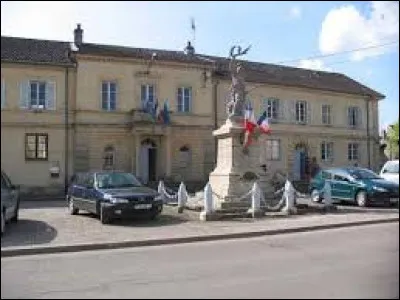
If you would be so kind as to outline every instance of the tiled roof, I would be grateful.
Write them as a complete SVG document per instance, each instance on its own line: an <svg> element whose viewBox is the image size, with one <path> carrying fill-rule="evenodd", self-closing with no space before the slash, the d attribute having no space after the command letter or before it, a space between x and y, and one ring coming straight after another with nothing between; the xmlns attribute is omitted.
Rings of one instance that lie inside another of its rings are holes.
<svg viewBox="0 0 400 300"><path fill-rule="evenodd" d="M370 95L379 99L384 98L383 95L348 77L339 73L316 71L279 65L260 63L256 62L242 61L245 71L245 77L246 81L252 82L272 84L311 88L336 92L360 95ZM227 58L205 55L187 55L182 51L171 51L155 49L126 47L85 43L79 49L79 54L95 55L115 57L125 57L143 59L148 60L152 57L153 53L157 53L157 60L164 61L170 61L186 63L191 63L211 65L214 60L223 78L229 76L228 69L229 61Z"/></svg>
<svg viewBox="0 0 400 300"><path fill-rule="evenodd" d="M70 48L69 42L53 41L11 37L1 36L1 61L4 62L29 63L43 64L64 65L72 64L72 62L67 55Z"/></svg>
<svg viewBox="0 0 400 300"><path fill-rule="evenodd" d="M360 95L370 95L379 99L385 98L383 95L346 76L342 74L330 72L317 71L271 64L243 61L243 65L245 70L245 79L250 82L262 83L310 88L336 92ZM111 57L122 57L149 60L155 52L159 61L166 61L198 64L207 66L212 66L214 62L219 74L224 78L229 78L228 67L229 61L227 58L205 55L187 55L182 51L173 51L157 49L139 48L83 43L79 49L78 54L87 55L93 55ZM20 62L50 64L71 64L72 60L68 56L68 50L70 50L71 44L67 42L29 39L1 36L1 58L2 62Z"/></svg>

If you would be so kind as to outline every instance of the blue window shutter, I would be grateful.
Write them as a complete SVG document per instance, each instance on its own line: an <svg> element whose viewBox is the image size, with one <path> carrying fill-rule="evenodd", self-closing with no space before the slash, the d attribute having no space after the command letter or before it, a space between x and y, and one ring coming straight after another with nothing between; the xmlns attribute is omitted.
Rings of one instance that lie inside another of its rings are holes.
<svg viewBox="0 0 400 300"><path fill-rule="evenodd" d="M56 108L56 83L53 81L50 81L46 82L46 94L45 98L46 108L48 110L55 110Z"/></svg>
<svg viewBox="0 0 400 300"><path fill-rule="evenodd" d="M28 81L24 81L20 83L20 98L19 105L21 109L25 109L26 110L30 108L30 82Z"/></svg>
<svg viewBox="0 0 400 300"><path fill-rule="evenodd" d="M4 108L5 106L5 83L4 78L1 82L1 108Z"/></svg>
<svg viewBox="0 0 400 300"><path fill-rule="evenodd" d="M362 115L362 111L360 107L357 107L357 125L361 127L363 124Z"/></svg>

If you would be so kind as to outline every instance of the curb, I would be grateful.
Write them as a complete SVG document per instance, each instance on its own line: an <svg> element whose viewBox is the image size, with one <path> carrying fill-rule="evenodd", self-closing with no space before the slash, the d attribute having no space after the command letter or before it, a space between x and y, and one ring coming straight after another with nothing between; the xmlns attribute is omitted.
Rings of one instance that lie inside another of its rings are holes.
<svg viewBox="0 0 400 300"><path fill-rule="evenodd" d="M31 255L75 252L101 250L119 249L126 248L132 248L148 246L158 246L165 245L189 243L209 241L247 238L283 234L315 231L329 229L348 227L399 222L399 218L397 217L386 219L370 220L351 222L311 226L306 226L291 228L267 230L226 234L220 234L201 236L196 236L177 238L156 239L133 241L117 242L90 244L70 245L43 247L11 249L1 249L1 257L7 257Z"/></svg>

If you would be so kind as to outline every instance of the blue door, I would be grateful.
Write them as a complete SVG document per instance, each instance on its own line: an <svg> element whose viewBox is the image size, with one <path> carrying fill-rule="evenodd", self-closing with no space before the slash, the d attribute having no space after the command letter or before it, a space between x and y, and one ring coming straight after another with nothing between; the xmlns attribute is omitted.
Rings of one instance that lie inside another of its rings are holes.
<svg viewBox="0 0 400 300"><path fill-rule="evenodd" d="M304 149L297 149L294 154L293 169L293 179L296 180L300 180L305 179L306 167L306 154Z"/></svg>

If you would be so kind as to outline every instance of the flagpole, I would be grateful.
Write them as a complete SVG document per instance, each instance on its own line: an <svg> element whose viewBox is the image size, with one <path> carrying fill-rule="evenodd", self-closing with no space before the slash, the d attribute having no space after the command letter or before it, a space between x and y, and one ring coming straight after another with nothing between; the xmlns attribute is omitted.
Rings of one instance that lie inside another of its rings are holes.
<svg viewBox="0 0 400 300"><path fill-rule="evenodd" d="M195 32L196 34L195 30L196 32L195 22L194 18L191 18L191 22L192 36L192 43L193 47L195 47L195 43L196 37Z"/></svg>

